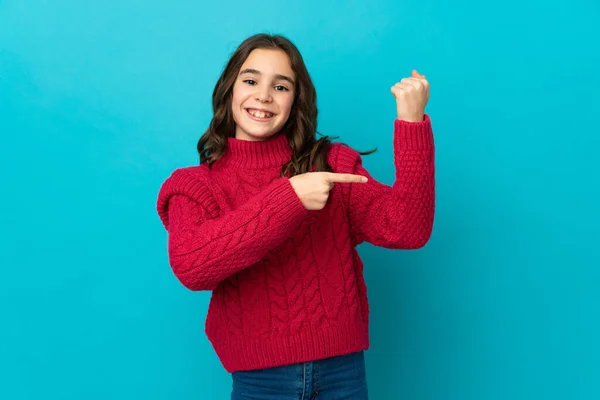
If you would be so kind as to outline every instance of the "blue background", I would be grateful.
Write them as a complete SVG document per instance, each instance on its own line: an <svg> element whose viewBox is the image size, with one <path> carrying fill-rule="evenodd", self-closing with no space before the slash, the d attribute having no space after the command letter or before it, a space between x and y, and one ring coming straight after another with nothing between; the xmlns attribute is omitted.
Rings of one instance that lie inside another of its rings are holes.
<svg viewBox="0 0 600 400"><path fill-rule="evenodd" d="M172 276L166 256L166 234L154 210L158 187L174 168L197 163L196 141L211 119L211 90L229 55L246 36L263 31L288 35L302 51L319 93L319 129L365 151L376 146L380 152L365 158L365 166L380 180L391 185L394 178L391 142L395 105L388 88L415 68L426 75L433 86L427 111L433 119L437 150L437 212L433 236L426 247L417 251L390 251L363 245L359 250L364 259L372 309L372 349L366 354L371 399L600 399L600 258L598 253L599 136L599 2L590 0L560 1L509 0L493 3L474 1L325 1L197 2L182 0L28 1L0 0L0 236L0 399L227 399L231 384L202 331L210 293L191 293Z"/></svg>

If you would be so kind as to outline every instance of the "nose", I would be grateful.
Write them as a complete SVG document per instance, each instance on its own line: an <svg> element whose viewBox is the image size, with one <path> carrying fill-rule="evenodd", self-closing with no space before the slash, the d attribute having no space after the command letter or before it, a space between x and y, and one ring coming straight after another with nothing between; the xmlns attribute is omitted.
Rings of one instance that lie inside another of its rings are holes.
<svg viewBox="0 0 600 400"><path fill-rule="evenodd" d="M272 98L268 87L258 87L256 94L255 93L256 100L262 103L271 102Z"/></svg>

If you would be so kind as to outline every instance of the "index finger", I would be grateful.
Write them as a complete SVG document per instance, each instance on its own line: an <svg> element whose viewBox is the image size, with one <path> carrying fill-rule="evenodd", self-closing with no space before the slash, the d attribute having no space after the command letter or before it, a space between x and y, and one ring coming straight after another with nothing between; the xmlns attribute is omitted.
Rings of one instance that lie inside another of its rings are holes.
<svg viewBox="0 0 600 400"><path fill-rule="evenodd" d="M330 173L326 175L326 180L331 183L365 183L368 179L365 177L360 175L350 174L334 173Z"/></svg>

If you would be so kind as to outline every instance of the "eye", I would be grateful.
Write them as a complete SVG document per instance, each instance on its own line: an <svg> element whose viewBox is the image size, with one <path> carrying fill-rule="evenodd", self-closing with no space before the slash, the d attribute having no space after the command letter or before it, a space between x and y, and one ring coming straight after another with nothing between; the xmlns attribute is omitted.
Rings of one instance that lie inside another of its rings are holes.
<svg viewBox="0 0 600 400"><path fill-rule="evenodd" d="M274 87L277 89L275 90L280 91L289 91L289 89L284 86L280 85Z"/></svg>
<svg viewBox="0 0 600 400"><path fill-rule="evenodd" d="M246 79L248 80L244 80L243 82L248 84L252 86L256 84L256 81L255 81L251 79Z"/></svg>

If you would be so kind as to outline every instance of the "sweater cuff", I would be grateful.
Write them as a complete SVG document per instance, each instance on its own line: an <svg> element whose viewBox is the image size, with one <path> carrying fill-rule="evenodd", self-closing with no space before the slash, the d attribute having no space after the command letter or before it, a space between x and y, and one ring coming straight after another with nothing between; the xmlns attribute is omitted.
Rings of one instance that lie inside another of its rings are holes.
<svg viewBox="0 0 600 400"><path fill-rule="evenodd" d="M308 212L300 200L293 188L288 178L278 178L273 184L272 191L271 189L264 199L274 214L278 216L280 222L288 226L293 226L297 222L305 218L308 214Z"/></svg>
<svg viewBox="0 0 600 400"><path fill-rule="evenodd" d="M431 148L434 144L431 122L429 117L426 113L422 122L410 122L397 119L394 122L394 135L395 145L400 149L418 150Z"/></svg>

